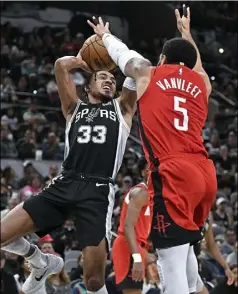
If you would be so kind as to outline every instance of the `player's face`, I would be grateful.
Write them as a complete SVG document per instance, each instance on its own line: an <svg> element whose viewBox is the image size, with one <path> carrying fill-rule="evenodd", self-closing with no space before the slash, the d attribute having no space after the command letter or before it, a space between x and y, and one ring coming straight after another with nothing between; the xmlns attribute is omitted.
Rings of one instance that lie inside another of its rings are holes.
<svg viewBox="0 0 238 294"><path fill-rule="evenodd" d="M142 175L145 180L146 181L147 181L149 174L149 170L148 165L147 163L144 169L143 169L141 173L142 173Z"/></svg>
<svg viewBox="0 0 238 294"><path fill-rule="evenodd" d="M100 97L101 100L107 99L105 100L111 99L114 97L116 90L116 82L115 78L111 73L104 71L100 71L96 73L96 78L94 79L93 80L91 84L91 94L96 97Z"/></svg>

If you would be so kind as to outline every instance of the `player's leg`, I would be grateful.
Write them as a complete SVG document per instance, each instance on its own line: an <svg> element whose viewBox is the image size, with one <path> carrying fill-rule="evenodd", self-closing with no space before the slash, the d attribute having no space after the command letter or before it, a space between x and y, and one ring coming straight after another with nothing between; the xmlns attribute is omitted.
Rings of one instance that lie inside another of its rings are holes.
<svg viewBox="0 0 238 294"><path fill-rule="evenodd" d="M1 248L8 245L10 243L29 233L33 233L36 229L34 225L33 221L30 216L23 208L23 203L21 203L12 210L2 219L1 220Z"/></svg>
<svg viewBox="0 0 238 294"><path fill-rule="evenodd" d="M54 202L54 197L45 190L36 196L33 196L10 212L2 221L1 226L1 233L3 244L3 249L25 257L32 268L31 273L25 282L22 289L24 293L34 293L36 294L40 291L44 290L45 286L45 281L48 275L59 272L63 266L63 259L54 255L44 254L34 245L30 245L28 241L20 237L37 229L41 230L45 230L49 227L55 226L63 221L64 217L62 213Z"/></svg>
<svg viewBox="0 0 238 294"><path fill-rule="evenodd" d="M114 190L112 184L106 183L100 186L96 186L96 182L81 182L80 187L80 197L75 198L75 221L79 245L82 250L83 248L84 258L84 279L88 293L103 294L107 294L105 283L105 266L108 246L110 246L111 225L111 221L114 203Z"/></svg>
<svg viewBox="0 0 238 294"><path fill-rule="evenodd" d="M27 260L34 266L41 268L44 268L47 264L45 255L41 253L41 252L36 246L32 245L24 238L21 236L25 236L26 234L34 232L36 229L33 221L30 216L23 208L23 204L20 204L8 213L1 221L1 249L22 256Z"/></svg>
<svg viewBox="0 0 238 294"><path fill-rule="evenodd" d="M198 275L199 277L198 270L198 264L196 256L194 252L194 247L192 246L190 246L187 261L187 276L189 288L189 293L195 293L198 283Z"/></svg>
<svg viewBox="0 0 238 294"><path fill-rule="evenodd" d="M103 239L98 246L87 246L87 247L83 249L84 261L83 267L84 279L85 285L87 289L87 293L92 294L92 293L99 294L106 294L108 293L105 285L105 267L107 254L106 247L106 243L105 239Z"/></svg>
<svg viewBox="0 0 238 294"><path fill-rule="evenodd" d="M179 289L179 294L189 294L189 287L187 277L187 260L189 251L190 243L182 245L165 249L158 249L156 250L158 257L157 264L160 281L162 285L163 289L163 294L177 294Z"/></svg>

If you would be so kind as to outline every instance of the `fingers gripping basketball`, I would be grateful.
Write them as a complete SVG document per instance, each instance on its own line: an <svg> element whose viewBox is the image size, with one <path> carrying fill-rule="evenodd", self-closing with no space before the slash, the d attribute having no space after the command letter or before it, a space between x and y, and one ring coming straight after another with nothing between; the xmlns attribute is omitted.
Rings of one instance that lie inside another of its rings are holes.
<svg viewBox="0 0 238 294"><path fill-rule="evenodd" d="M83 60L87 63L91 70L95 71L102 70L109 71L113 70L116 66L116 65L111 58L108 53L107 50L104 45L102 39L95 34L87 39L84 44L81 50L81 55Z"/></svg>

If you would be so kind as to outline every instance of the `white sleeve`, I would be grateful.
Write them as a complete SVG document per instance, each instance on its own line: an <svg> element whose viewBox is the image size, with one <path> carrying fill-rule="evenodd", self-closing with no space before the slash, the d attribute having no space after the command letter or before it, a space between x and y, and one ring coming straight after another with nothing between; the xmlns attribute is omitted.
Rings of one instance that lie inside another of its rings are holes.
<svg viewBox="0 0 238 294"><path fill-rule="evenodd" d="M123 87L124 87L132 91L136 91L136 84L135 80L129 77L128 77L124 80Z"/></svg>
<svg viewBox="0 0 238 294"><path fill-rule="evenodd" d="M125 73L125 67L129 60L133 59L131 58L136 58L145 59L143 56L135 51L131 50L121 41L114 36L110 34L104 34L102 38L103 43L112 59L120 68L124 75Z"/></svg>

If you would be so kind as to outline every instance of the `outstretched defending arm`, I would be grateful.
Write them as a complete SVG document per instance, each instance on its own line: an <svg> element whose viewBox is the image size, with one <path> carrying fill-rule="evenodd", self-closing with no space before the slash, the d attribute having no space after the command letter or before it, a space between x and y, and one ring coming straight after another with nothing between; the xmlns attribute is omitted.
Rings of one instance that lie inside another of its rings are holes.
<svg viewBox="0 0 238 294"><path fill-rule="evenodd" d="M148 71L149 73L151 64L149 60L145 59L142 55L133 50L130 50L124 43L114 36L113 36L109 30L109 23L104 24L101 17L99 17L98 22L100 22L96 25L89 21L88 20L88 24L92 27L94 31L98 36L102 38L104 44L107 49L109 54L113 60L120 68L123 73L127 76L132 78L137 81L137 79L144 75L147 75Z"/></svg>
<svg viewBox="0 0 238 294"><path fill-rule="evenodd" d="M192 37L190 29L190 9L188 6L187 9L184 3L183 8L183 14L182 19L179 12L176 8L175 13L177 21L177 25L178 29L181 33L182 37L183 38L187 40L193 45L197 52L197 61L193 69L195 71L199 73L202 77L206 86L207 92L207 96L211 95L212 88L209 77L208 76L203 67L200 53L198 48L195 42Z"/></svg>

